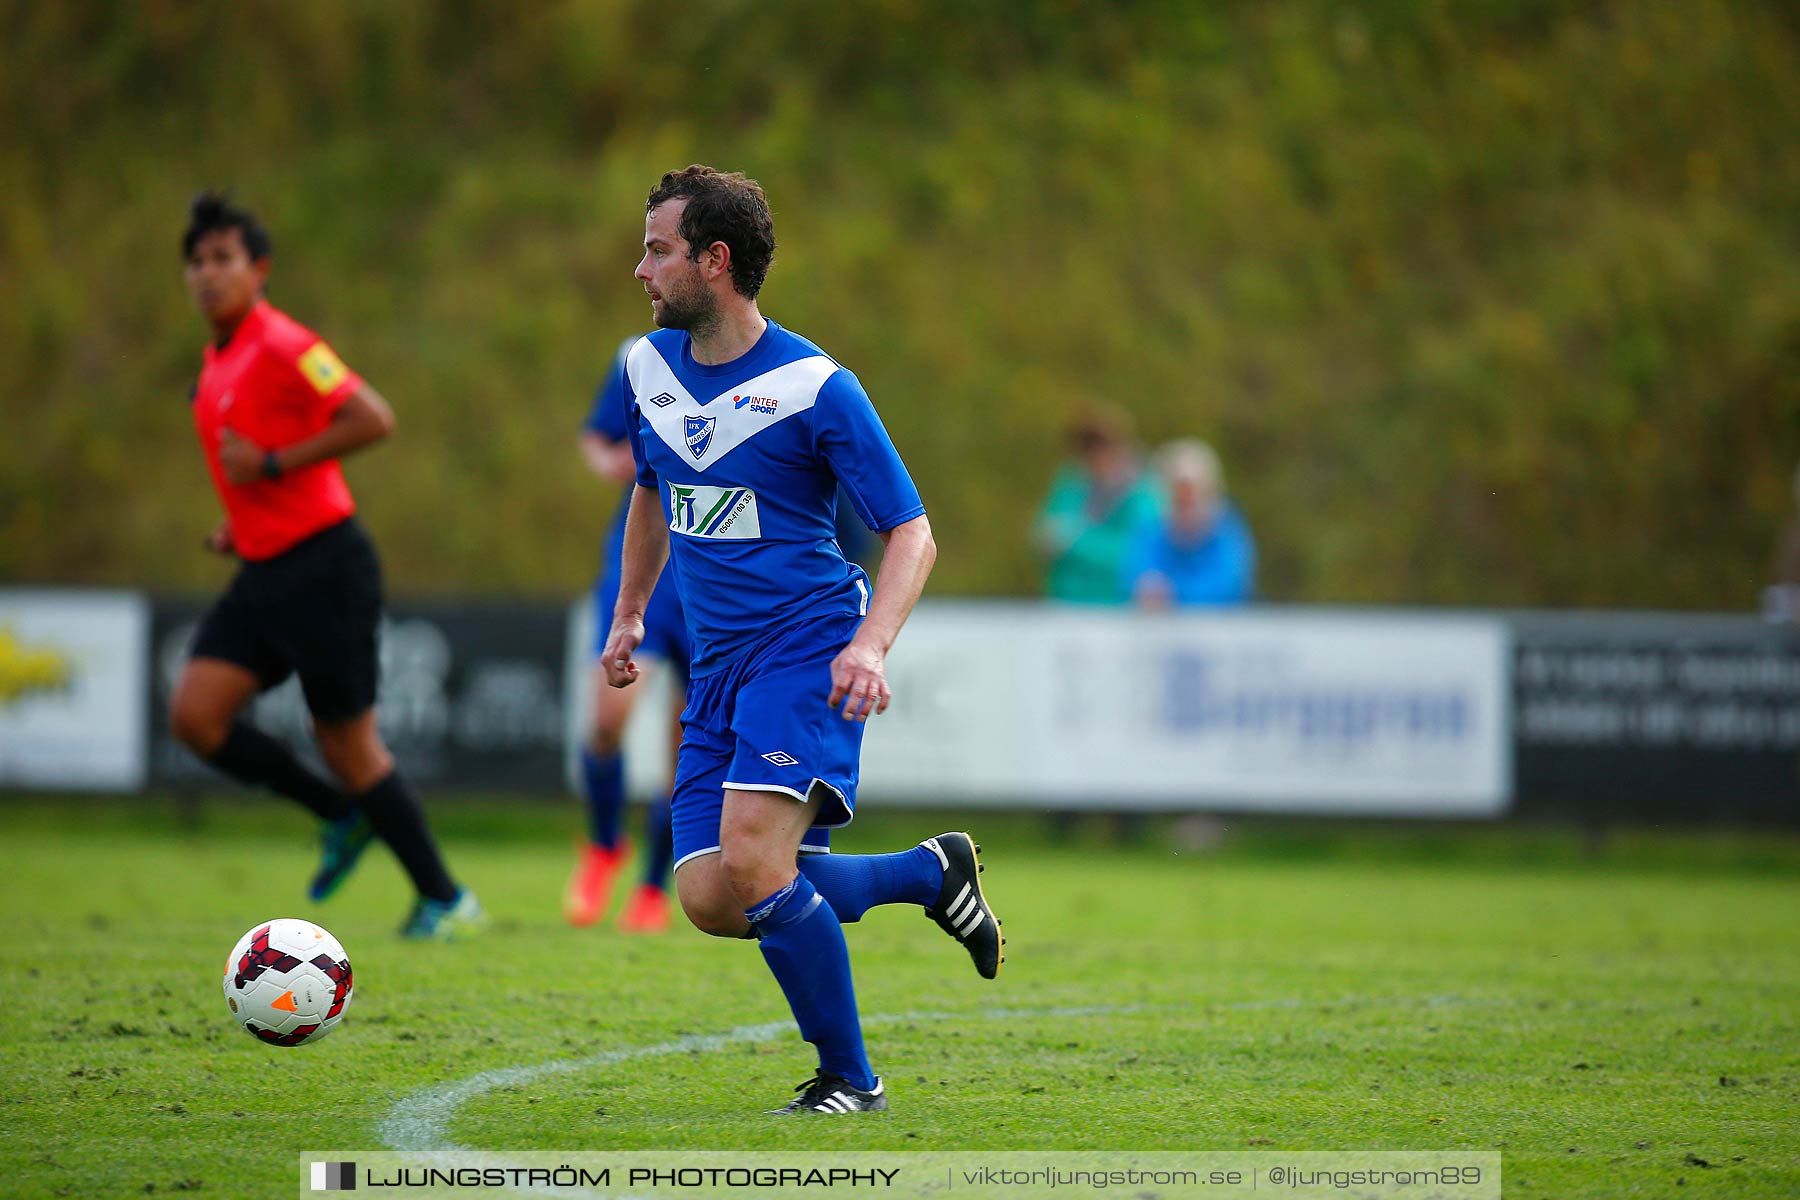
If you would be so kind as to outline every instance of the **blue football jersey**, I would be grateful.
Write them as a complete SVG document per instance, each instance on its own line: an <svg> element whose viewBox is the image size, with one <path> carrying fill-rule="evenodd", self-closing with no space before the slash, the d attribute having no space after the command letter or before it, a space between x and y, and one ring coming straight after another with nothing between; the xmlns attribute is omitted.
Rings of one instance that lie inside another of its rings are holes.
<svg viewBox="0 0 1800 1200"><path fill-rule="evenodd" d="M670 561L686 610L696 679L731 663L764 636L805 619L834 614L867 615L871 584L861 568L845 560L835 533L835 492L840 484L866 526L881 533L925 513L917 490L860 382L810 342L771 322L753 348L737 360L714 367L695 363L686 331L658 329L633 345L626 362L627 427L642 487L657 491L670 532Z"/></svg>

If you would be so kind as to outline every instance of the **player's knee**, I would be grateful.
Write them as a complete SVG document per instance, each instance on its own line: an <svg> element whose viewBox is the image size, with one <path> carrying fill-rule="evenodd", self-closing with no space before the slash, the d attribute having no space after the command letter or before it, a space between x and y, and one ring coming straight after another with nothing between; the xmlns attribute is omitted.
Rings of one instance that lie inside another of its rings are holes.
<svg viewBox="0 0 1800 1200"><path fill-rule="evenodd" d="M210 757L224 742L229 733L230 717L218 713L208 706L197 703L178 695L169 712L169 728L173 737L202 758Z"/></svg>
<svg viewBox="0 0 1800 1200"><path fill-rule="evenodd" d="M360 794L380 783L393 769L393 758L378 737L369 730L356 726L341 728L323 723L315 723L314 738L325 764L352 795Z"/></svg>
<svg viewBox="0 0 1800 1200"><path fill-rule="evenodd" d="M623 736L623 723L608 720L603 717L595 722L594 726L590 729L587 744L591 754L603 758L618 754L622 748Z"/></svg>
<svg viewBox="0 0 1800 1200"><path fill-rule="evenodd" d="M750 926L742 911L733 907L729 901L716 897L702 899L681 895L682 910L696 929L711 936L726 938L742 938Z"/></svg>
<svg viewBox="0 0 1800 1200"><path fill-rule="evenodd" d="M721 851L721 871L740 909L748 909L784 886L793 879L794 869L792 859L784 865L753 846L729 845Z"/></svg>
<svg viewBox="0 0 1800 1200"><path fill-rule="evenodd" d="M712 936L734 938L745 936L749 925L723 879L718 858L707 854L677 870L675 881L677 894L684 913L695 928Z"/></svg>

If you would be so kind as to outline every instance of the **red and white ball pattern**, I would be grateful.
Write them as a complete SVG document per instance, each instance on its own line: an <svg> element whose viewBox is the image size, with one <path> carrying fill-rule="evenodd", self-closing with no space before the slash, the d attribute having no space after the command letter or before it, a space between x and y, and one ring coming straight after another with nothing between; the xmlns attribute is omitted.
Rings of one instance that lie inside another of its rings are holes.
<svg viewBox="0 0 1800 1200"><path fill-rule="evenodd" d="M229 1011L248 1032L271 1045L296 1046L322 1039L340 1022L353 996L353 974L342 945L325 929L302 919L283 918L260 923L242 936L225 963L223 985Z"/></svg>

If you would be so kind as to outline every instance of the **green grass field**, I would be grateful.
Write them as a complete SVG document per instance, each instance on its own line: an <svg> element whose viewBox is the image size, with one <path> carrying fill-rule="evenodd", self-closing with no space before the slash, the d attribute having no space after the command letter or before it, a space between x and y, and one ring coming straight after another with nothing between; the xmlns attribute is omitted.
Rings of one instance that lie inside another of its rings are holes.
<svg viewBox="0 0 1800 1200"><path fill-rule="evenodd" d="M680 930L653 940L565 928L557 911L575 816L565 807L440 804L439 825L454 865L496 916L486 938L450 947L403 944L393 935L407 898L392 862L375 857L328 906L300 899L312 857L302 818L279 805L217 802L180 821L160 798L129 806L73 800L0 806L0 973L6 1004L0 1054L0 1191L9 1196L118 1196L179 1191L229 1197L291 1195L298 1151L451 1143L477 1149L1458 1149L1503 1151L1506 1196L1793 1196L1800 1184L1800 843L1766 837L1623 837L1588 855L1560 831L1344 829L1266 824L1235 830L1218 849L1177 852L1159 828L1137 845L1049 842L1034 821L972 816L987 847L989 894L1007 924L1009 959L998 982L979 981L963 953L913 910L880 909L849 931L873 1059L890 1083L893 1112L865 1119L780 1121L760 1115L811 1072L808 1049L793 1035L544 1073L427 1108L420 1096L483 1072L634 1050L785 1018L785 1007L753 947ZM255 920L309 915L341 937L356 967L356 1001L342 1028L317 1046L278 1051L245 1037L227 1016L217 982L225 953ZM942 827L942 818L892 814L860 821L841 848L883 850Z"/></svg>

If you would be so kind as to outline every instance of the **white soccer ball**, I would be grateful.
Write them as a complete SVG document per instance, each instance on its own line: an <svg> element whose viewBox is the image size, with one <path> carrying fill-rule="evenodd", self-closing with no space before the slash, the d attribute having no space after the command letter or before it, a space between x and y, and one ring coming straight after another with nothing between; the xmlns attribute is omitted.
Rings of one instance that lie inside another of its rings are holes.
<svg viewBox="0 0 1800 1200"><path fill-rule="evenodd" d="M352 999L353 978L349 960L340 943L325 929L302 919L282 918L259 923L240 938L225 964L223 986L226 1003L233 1016L245 1030L270 1045L295 1046L320 1040L339 1024Z"/></svg>

